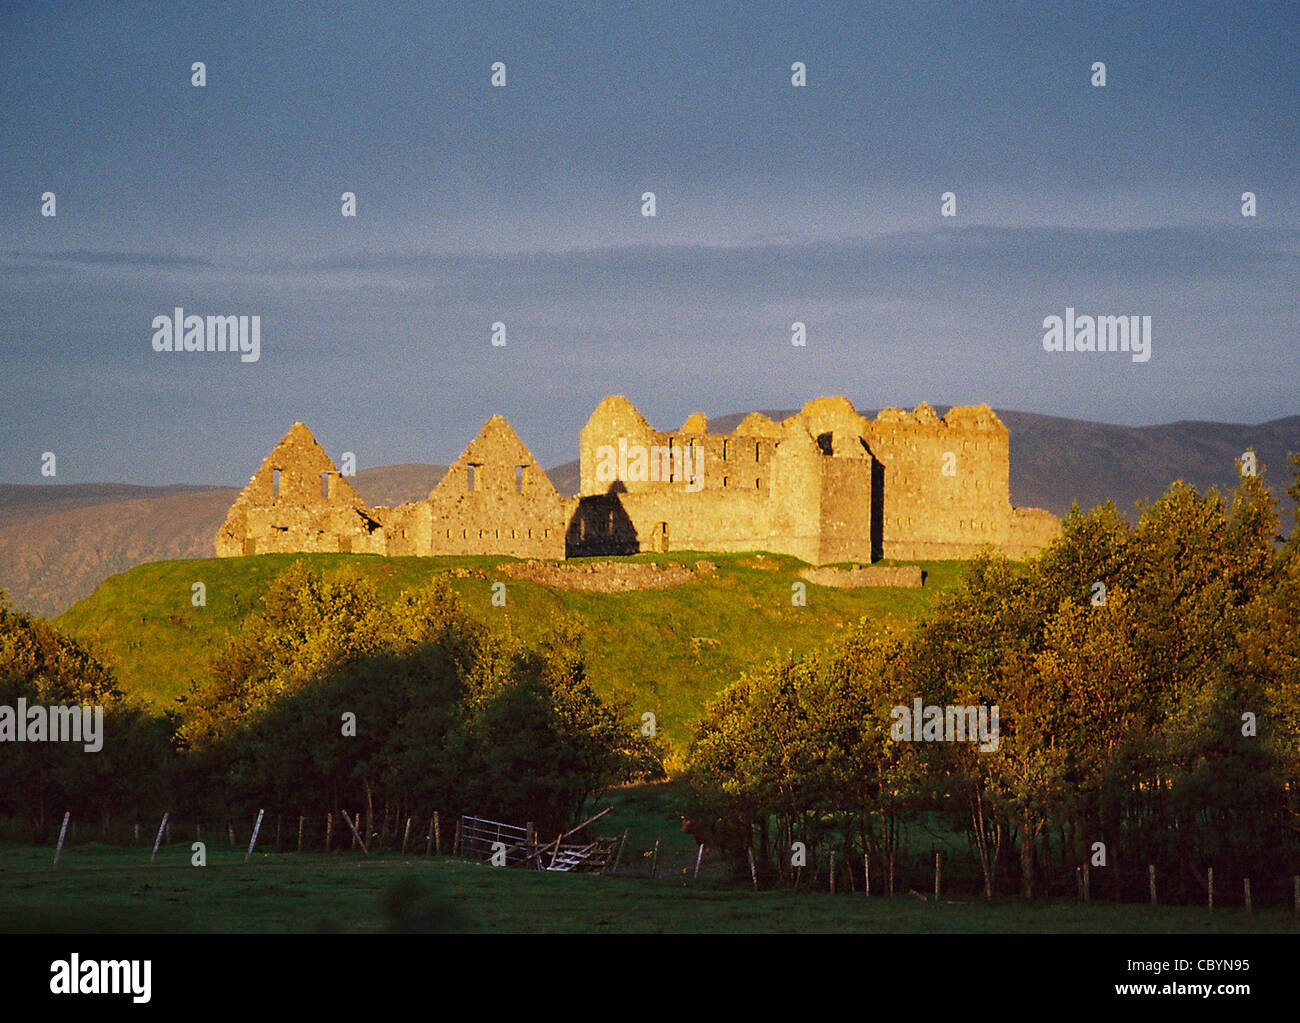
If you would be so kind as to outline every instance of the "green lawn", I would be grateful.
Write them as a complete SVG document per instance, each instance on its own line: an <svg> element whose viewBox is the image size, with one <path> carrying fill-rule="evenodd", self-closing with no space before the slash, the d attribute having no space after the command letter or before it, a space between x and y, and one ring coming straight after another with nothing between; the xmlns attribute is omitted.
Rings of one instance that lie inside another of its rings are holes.
<svg viewBox="0 0 1300 1023"><path fill-rule="evenodd" d="M748 555L675 553L637 556L631 560L693 564L703 558L719 566L716 572L672 589L611 594L584 593L507 580L507 607L494 609L490 603L493 568L506 558L388 558L360 555L278 555L149 563L108 579L93 594L60 616L56 622L113 666L123 687L163 709L203 672L205 664L252 609L268 581L300 559L321 570L350 566L370 579L385 598L426 583L435 575L461 570L449 580L474 612L491 621L507 622L524 638L535 638L559 611L576 614L585 621L591 678L601 696L627 699L636 713L654 712L663 735L683 745L706 702L754 663L789 650L797 655L826 642L841 628L864 616L881 625L911 621L959 578L962 562L925 563L926 583L922 589L889 588L845 590L807 584L807 607L792 607L791 587L804 563L790 557L766 555L760 562ZM197 581L206 584L206 607L191 606L191 585Z"/></svg>
<svg viewBox="0 0 1300 1023"><path fill-rule="evenodd" d="M190 867L188 844L174 844L150 867L148 847L126 849L96 845L73 846L57 871L51 869L49 848L0 846L0 931L92 933L212 932L227 933L416 930L458 930L481 932L646 932L1149 933L1294 932L1299 929L1289 913L1171 907L1047 901L1027 905L1011 898L988 907L977 901L945 901L936 906L909 895L893 898L819 892L755 891L675 874L657 880L534 872L420 857L258 853L247 867L241 850L211 844L207 868Z"/></svg>

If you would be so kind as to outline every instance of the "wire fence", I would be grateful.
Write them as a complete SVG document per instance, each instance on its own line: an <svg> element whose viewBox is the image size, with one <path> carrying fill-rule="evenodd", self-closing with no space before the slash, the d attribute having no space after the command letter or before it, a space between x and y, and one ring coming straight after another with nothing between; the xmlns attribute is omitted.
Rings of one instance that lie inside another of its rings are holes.
<svg viewBox="0 0 1300 1023"><path fill-rule="evenodd" d="M984 893L965 876L946 877L948 854L933 853L932 875L923 856L886 870L863 857L853 859L813 849L798 867L774 862L773 857L696 846L691 856L656 839L652 848L627 850L627 838L539 842L532 825L515 825L470 815L374 815L368 822L362 810L307 815L264 812L253 818L169 813L159 819L78 819L70 813L38 831L53 834L36 842L53 845L53 867L67 862L77 849L97 845L141 849L142 862L151 862L170 846L203 842L208 850L221 847L244 853L395 855L432 857L450 855L473 861L540 869L587 869L653 879L705 878L713 882L748 880L755 889L818 890L839 894L918 898L928 901L977 901ZM1205 866L1196 879L1206 908L1289 909L1300 919L1300 873L1242 876ZM1145 898L1116 895L1107 871L1081 866L1075 871L1073 896L1080 902L1136 903L1188 905L1186 877L1175 886L1153 864L1144 869ZM0 844L31 844L35 832L30 820L0 817ZM1059 898L1071 895L1059 880L1041 895Z"/></svg>

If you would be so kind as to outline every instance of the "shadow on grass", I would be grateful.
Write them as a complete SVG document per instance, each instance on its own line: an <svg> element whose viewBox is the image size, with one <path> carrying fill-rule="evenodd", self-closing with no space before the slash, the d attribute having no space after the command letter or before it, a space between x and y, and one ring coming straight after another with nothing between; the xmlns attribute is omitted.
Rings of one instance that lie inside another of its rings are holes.
<svg viewBox="0 0 1300 1023"><path fill-rule="evenodd" d="M384 892L382 901L385 919L385 931L389 933L428 934L457 933L467 929L467 919L450 905L447 900L421 881L411 876L403 876Z"/></svg>

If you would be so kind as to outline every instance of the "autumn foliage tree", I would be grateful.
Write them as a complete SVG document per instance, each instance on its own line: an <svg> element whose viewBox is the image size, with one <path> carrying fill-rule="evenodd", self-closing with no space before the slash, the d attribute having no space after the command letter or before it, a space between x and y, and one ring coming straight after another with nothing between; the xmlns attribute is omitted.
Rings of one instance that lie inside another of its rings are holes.
<svg viewBox="0 0 1300 1023"><path fill-rule="evenodd" d="M185 700L179 737L195 802L218 800L224 812L269 805L314 813L364 806L369 820L381 805L399 817L438 809L449 815L468 811L509 821L533 821L545 833L572 822L586 800L611 784L658 768L655 752L614 709L602 703L587 681L580 636L572 622L556 620L550 637L534 648L469 616L442 579L386 605L366 580L346 572L326 576L297 565L270 585L261 609L252 615Z"/></svg>
<svg viewBox="0 0 1300 1023"><path fill-rule="evenodd" d="M1210 864L1222 876L1250 876L1258 892L1276 894L1300 865L1300 629L1300 530L1281 538L1276 502L1259 475L1245 475L1231 496L1176 483L1131 525L1110 505L1066 516L1060 537L1033 561L1017 566L990 550L970 563L962 582L910 634L880 635L861 623L828 651L755 669L725 691L703 719L692 747L689 778L697 807L745 817L756 836L769 823L841 850L840 863L860 863L863 854L891 870L901 823L942 815L965 830L984 895L1015 885L1024 896L1073 892L1078 868L1096 863L1094 888L1121 898L1145 897L1148 866L1156 866L1166 897L1196 898ZM910 743L890 738L889 712L918 698L926 705L999 707L1000 737L995 751L960 742ZM769 846L779 859L789 854L786 834Z"/></svg>
<svg viewBox="0 0 1300 1023"><path fill-rule="evenodd" d="M102 707L101 749L88 753L85 742L4 742L0 749L0 813L25 819L38 839L46 839L65 811L72 811L80 822L106 823L109 817L154 808L166 796L169 777L169 722L155 718L118 688L109 669L82 646L46 622L11 609L0 592L0 705L16 712L22 699L27 707Z"/></svg>

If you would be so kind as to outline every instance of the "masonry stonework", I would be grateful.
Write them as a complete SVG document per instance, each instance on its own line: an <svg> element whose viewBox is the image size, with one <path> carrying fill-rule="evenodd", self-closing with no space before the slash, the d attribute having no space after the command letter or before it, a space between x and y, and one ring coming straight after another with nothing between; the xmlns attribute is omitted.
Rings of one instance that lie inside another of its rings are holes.
<svg viewBox="0 0 1300 1023"><path fill-rule="evenodd" d="M729 434L710 433L706 416L693 413L678 431L655 431L628 399L615 395L601 401L580 434L580 493L563 499L504 418L493 416L424 501L368 509L301 422L291 427L235 502L215 541L218 556L289 551L345 551L394 555L495 554L546 560L655 551L766 551L793 555L813 564L969 557L986 543L1020 559L1044 547L1059 532L1059 519L1040 509L1012 509L1009 496L1009 442L1006 428L987 405L954 408L941 418L925 403L910 412L891 407L868 421L845 397L817 398L781 424L752 412Z"/></svg>
<svg viewBox="0 0 1300 1023"><path fill-rule="evenodd" d="M731 551L760 550L791 554L814 564L855 561L968 558L987 543L1014 557L1025 557L1044 547L1059 531L1059 519L1040 509L1013 509L1010 504L1008 431L988 405L952 408L942 419L924 402L911 412L890 407L868 421L843 397L818 397L780 425L753 412L730 434L708 434L706 419L697 412L677 431L654 431L628 400L615 395L602 401L580 434L581 495L570 528L570 553L601 554L678 549ZM636 448L661 453L649 462L672 467L649 477L624 452ZM617 473L609 473L610 453L617 454ZM701 449L702 464L691 459ZM685 478L677 466L690 467Z"/></svg>
<svg viewBox="0 0 1300 1023"><path fill-rule="evenodd" d="M216 556L298 552L384 553L384 539L381 525L302 422L295 423L272 450L232 506L215 540Z"/></svg>
<svg viewBox="0 0 1300 1023"><path fill-rule="evenodd" d="M425 501L377 510L386 527L389 554L450 555L499 554L533 558L561 559L565 556L564 526L565 508L563 498L503 417L492 416Z"/></svg>

